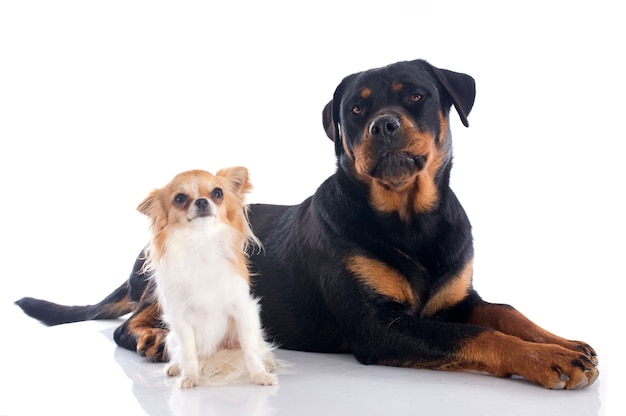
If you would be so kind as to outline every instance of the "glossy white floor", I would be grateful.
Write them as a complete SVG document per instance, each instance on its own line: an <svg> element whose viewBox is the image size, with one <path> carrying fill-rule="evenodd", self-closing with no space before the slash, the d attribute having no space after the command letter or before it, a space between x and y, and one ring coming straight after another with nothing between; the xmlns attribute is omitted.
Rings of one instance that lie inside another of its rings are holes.
<svg viewBox="0 0 626 416"><path fill-rule="evenodd" d="M280 374L280 386L264 387L246 384L218 387L200 387L190 390L179 390L164 374L164 365L147 362L132 352L116 347L112 339L113 329L120 323L116 321L87 322L47 328L26 317L18 308L5 304L2 308L3 322L11 322L0 347L0 352L5 361L0 384L0 415L118 415L218 415L222 416L271 415L373 415L396 414L481 415L557 415L580 416L619 414L607 412L607 361L602 361L600 378L592 387L579 391L552 391L543 389L519 379L500 379L480 374L454 373L360 365L349 355L313 354L279 350L277 356L293 364L288 373Z"/></svg>

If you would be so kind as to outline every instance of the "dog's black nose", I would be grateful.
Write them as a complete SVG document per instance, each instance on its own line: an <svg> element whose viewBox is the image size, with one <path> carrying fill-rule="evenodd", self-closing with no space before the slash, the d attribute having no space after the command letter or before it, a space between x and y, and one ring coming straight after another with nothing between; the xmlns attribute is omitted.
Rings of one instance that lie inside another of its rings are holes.
<svg viewBox="0 0 626 416"><path fill-rule="evenodd" d="M371 123L369 127L369 131L371 135L388 139L392 136L394 132L398 130L400 126L400 121L398 117L391 115L382 115L375 118Z"/></svg>
<svg viewBox="0 0 626 416"><path fill-rule="evenodd" d="M201 209L205 209L208 207L209 203L208 199L206 198L200 198L195 201L195 205L199 208Z"/></svg>

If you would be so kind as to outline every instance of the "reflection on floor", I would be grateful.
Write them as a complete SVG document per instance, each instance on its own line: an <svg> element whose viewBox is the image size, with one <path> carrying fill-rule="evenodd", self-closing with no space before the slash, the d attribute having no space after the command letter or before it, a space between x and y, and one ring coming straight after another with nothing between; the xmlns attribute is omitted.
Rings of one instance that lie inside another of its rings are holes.
<svg viewBox="0 0 626 416"><path fill-rule="evenodd" d="M279 386L265 387L245 383L221 387L201 387L180 391L164 374L164 364L149 363L134 353L116 347L111 335L119 321L88 322L47 328L26 317L15 306L1 307L11 337L2 341L2 352L6 362L1 384L0 415L33 415L52 414L75 415L98 414L117 415L300 415L377 415L392 414L483 415L556 415L585 416L605 414L606 380L602 366L600 379L591 387L580 391L552 391L543 389L520 379L501 379L480 374L405 369L361 365L350 355L313 354L279 350L278 357L293 364L289 371L279 376Z"/></svg>

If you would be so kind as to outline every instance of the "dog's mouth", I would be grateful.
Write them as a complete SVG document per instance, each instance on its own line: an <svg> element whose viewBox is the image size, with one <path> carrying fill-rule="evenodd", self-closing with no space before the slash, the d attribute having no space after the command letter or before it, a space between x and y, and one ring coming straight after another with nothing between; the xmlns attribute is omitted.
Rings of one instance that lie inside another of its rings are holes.
<svg viewBox="0 0 626 416"><path fill-rule="evenodd" d="M373 177L379 180L389 186L397 188L405 185L415 177L415 175L425 167L427 159L427 155L414 155L404 152L385 153L376 163L369 173Z"/></svg>
<svg viewBox="0 0 626 416"><path fill-rule="evenodd" d="M194 215L190 217L187 218L189 223L197 219L211 217L213 216L213 213L209 212L199 212Z"/></svg>

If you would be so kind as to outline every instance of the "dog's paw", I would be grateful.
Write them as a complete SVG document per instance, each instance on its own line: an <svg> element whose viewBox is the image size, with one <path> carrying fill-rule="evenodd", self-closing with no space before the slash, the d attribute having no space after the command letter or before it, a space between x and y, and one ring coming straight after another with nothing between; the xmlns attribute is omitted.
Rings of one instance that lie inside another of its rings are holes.
<svg viewBox="0 0 626 416"><path fill-rule="evenodd" d="M597 365L599 361L597 355L595 351L589 344L579 341L569 341L570 345L568 347L569 349L580 352L586 356L593 364Z"/></svg>
<svg viewBox="0 0 626 416"><path fill-rule="evenodd" d="M179 388L183 389L187 389L192 388L198 385L197 378L186 376L187 377L182 377L178 380L178 384Z"/></svg>
<svg viewBox="0 0 626 416"><path fill-rule="evenodd" d="M180 375L181 374L181 370L178 364L173 364L169 366L168 366L166 370L166 374L171 377L175 377Z"/></svg>
<svg viewBox="0 0 626 416"><path fill-rule="evenodd" d="M536 351L532 354L533 360L526 363L529 374L523 376L549 389L580 389L588 386L595 382L599 375L599 371L597 367L597 356L589 350L585 348L584 352L579 349L577 351L568 349L555 345L549 345L540 352Z"/></svg>
<svg viewBox="0 0 626 416"><path fill-rule="evenodd" d="M271 354L265 357L264 356L263 363L264 367L267 372L270 373L278 369L279 365L273 354Z"/></svg>
<svg viewBox="0 0 626 416"><path fill-rule="evenodd" d="M138 354L154 362L167 362L169 359L166 349L165 341L167 334L166 330L159 328L146 328L137 333L137 345L136 349Z"/></svg>
<svg viewBox="0 0 626 416"><path fill-rule="evenodd" d="M261 385L269 386L270 385L277 385L278 383L278 379L276 375L265 372L260 373L252 374L251 375L251 379L254 384Z"/></svg>

